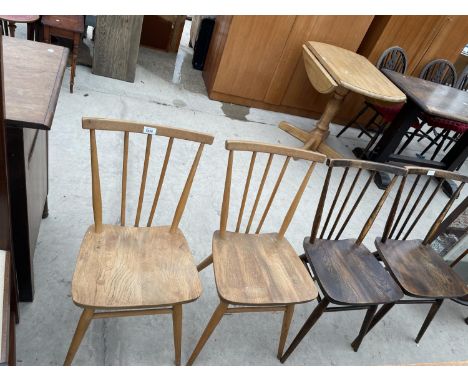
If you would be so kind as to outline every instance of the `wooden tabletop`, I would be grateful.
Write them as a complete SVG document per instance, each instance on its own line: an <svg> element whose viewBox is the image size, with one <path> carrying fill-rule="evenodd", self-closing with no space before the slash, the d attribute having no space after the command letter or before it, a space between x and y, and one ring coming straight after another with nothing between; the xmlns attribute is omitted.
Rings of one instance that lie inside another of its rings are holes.
<svg viewBox="0 0 468 382"><path fill-rule="evenodd" d="M0 19L7 21L22 23L32 23L38 20L41 17L38 15L0 15Z"/></svg>
<svg viewBox="0 0 468 382"><path fill-rule="evenodd" d="M406 96L390 81L366 58L356 53L333 45L312 41L308 41L306 45L325 68L335 81L342 87L351 91L379 101L388 102L405 102Z"/></svg>
<svg viewBox="0 0 468 382"><path fill-rule="evenodd" d="M3 36L4 83L6 120L7 127L50 129L52 122L68 57L68 48Z"/></svg>
<svg viewBox="0 0 468 382"><path fill-rule="evenodd" d="M50 15L48 16L42 16L41 21L43 25L48 25L48 26L62 29L75 32L82 33L84 32L84 16L80 15L76 16Z"/></svg>
<svg viewBox="0 0 468 382"><path fill-rule="evenodd" d="M418 78L404 75L385 69L381 71L413 101L425 112L432 115L462 122L468 122L468 92L460 90L447 86L435 83Z"/></svg>

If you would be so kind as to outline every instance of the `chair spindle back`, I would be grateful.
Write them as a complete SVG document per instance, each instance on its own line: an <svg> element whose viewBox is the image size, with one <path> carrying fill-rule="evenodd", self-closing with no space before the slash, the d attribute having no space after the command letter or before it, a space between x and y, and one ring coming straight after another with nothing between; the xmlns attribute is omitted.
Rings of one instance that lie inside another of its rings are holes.
<svg viewBox="0 0 468 382"><path fill-rule="evenodd" d="M450 61L443 59L437 59L432 61L425 65L421 72L419 77L428 81L444 85L451 86L455 86L457 79L457 75L456 70L454 66Z"/></svg>
<svg viewBox="0 0 468 382"><path fill-rule="evenodd" d="M365 222L356 241L357 245L361 244L372 226L378 214L399 176L403 176L407 172L404 168L389 165L357 160L340 160L328 160L328 169L313 224L310 239L310 243L314 243L317 238L329 240L339 240L344 231L367 192L370 185L378 171L385 172L393 175L390 183L377 202L369 216ZM341 168L343 172L338 186L328 210L328 213L319 235L319 230L325 207L325 203L328 195L332 193L329 187L331 177L334 170ZM361 190L359 191L357 185L359 180L365 171L366 169L369 173ZM348 203L351 199L352 195L357 195L353 205L347 210ZM348 190L343 199L341 196L346 187ZM334 220L327 234L327 229L333 217ZM355 173L354 176L350 173L352 168ZM335 213L335 207L339 208ZM346 180L352 178L351 182Z"/></svg>
<svg viewBox="0 0 468 382"><path fill-rule="evenodd" d="M125 227L126 219L127 179L130 133L147 134L145 153L134 226L139 227L147 181L153 135L169 138L167 145L163 164L146 226L150 227L153 221L163 185L173 145L175 138L199 143L198 148L178 202L171 224L171 233L176 232L185 208L193 181L205 144L212 144L214 138L210 135L187 130L150 124L108 119L90 118L84 117L82 121L82 128L90 130L93 209L96 233L100 233L102 229L102 201L96 135L96 130L123 132L124 138L122 167L121 198L121 225Z"/></svg>
<svg viewBox="0 0 468 382"><path fill-rule="evenodd" d="M393 204L383 233L382 240L384 243L387 239L402 240L406 240L417 225L421 224L423 215L430 210L437 208L433 200L439 192L444 180L450 180L458 183L457 189L441 209L441 211L428 230L423 240L423 244L428 244L434 240L434 236L439 226L455 201L462 191L464 184L468 181L468 177L448 171L408 166L406 175L401 182L397 195ZM432 181L437 180L437 183Z"/></svg>
<svg viewBox="0 0 468 382"><path fill-rule="evenodd" d="M242 196L240 209L237 215L237 219L235 232L240 232L246 204L251 184L252 175L254 171L256 159L259 153L268 154L268 158L265 166L262 175L245 230L246 235L251 232L252 225L271 167L275 155L286 157L284 161L255 231L255 234L259 234L266 219L275 198L284 176L291 158L308 160L310 164L305 174L284 218L278 233L279 238L283 238L296 210L302 196L312 174L316 163L324 163L326 159L324 155L310 151L277 145L254 142L242 141L233 141L227 140L226 147L229 153L221 215L220 228L221 235L226 232L229 212L234 154L237 151L251 152L250 162Z"/></svg>
<svg viewBox="0 0 468 382"><path fill-rule="evenodd" d="M394 46L385 50L381 55L378 60L376 65L378 69L387 69L403 74L406 72L408 60L404 49L398 46Z"/></svg>

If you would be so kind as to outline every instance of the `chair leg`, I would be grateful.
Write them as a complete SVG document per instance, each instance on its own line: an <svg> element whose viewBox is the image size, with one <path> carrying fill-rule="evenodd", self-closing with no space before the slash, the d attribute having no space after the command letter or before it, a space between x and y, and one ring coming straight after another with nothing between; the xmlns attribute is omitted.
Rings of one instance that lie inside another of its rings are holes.
<svg viewBox="0 0 468 382"><path fill-rule="evenodd" d="M363 115L366 110L367 110L368 106L367 105L363 107L360 112L358 112L354 118L346 125L344 127L337 135L338 138L342 133L343 133L359 119L361 115Z"/></svg>
<svg viewBox="0 0 468 382"><path fill-rule="evenodd" d="M420 155L423 156L433 145L437 144L437 143L442 136L444 132L442 132L436 135L436 136L430 143L421 153Z"/></svg>
<svg viewBox="0 0 468 382"><path fill-rule="evenodd" d="M175 355L175 363L177 366L181 366L181 356L182 334L182 304L178 304L173 306L172 310L173 326L174 343Z"/></svg>
<svg viewBox="0 0 468 382"><path fill-rule="evenodd" d="M389 304L384 304L375 315L367 330L367 332L366 334L370 332L373 328L388 312L395 304L396 303L391 303Z"/></svg>
<svg viewBox="0 0 468 382"><path fill-rule="evenodd" d="M414 138L416 135L418 131L418 129L414 129L414 131L405 142L401 148L398 152L397 154L400 155L411 142Z"/></svg>
<svg viewBox="0 0 468 382"><path fill-rule="evenodd" d="M425 332L442 304L443 300L444 299L439 299L434 303L433 303L425 320L415 340L416 343L419 343Z"/></svg>
<svg viewBox="0 0 468 382"><path fill-rule="evenodd" d="M218 306L214 312L203 333L199 340L188 361L186 366L191 366L204 346L207 341L214 330L222 318L228 308L228 304L224 302L220 302Z"/></svg>
<svg viewBox="0 0 468 382"><path fill-rule="evenodd" d="M288 334L293 315L294 311L294 304L292 304L287 306L284 313L280 338L277 355L277 358L280 359L282 355Z"/></svg>
<svg viewBox="0 0 468 382"><path fill-rule="evenodd" d="M199 272L201 271L208 266L212 264L213 260L213 255L211 254L203 260L202 261L201 263L197 265L197 271Z"/></svg>
<svg viewBox="0 0 468 382"><path fill-rule="evenodd" d="M324 312L326 308L330 302L328 298L324 297L308 318L286 351L280 359L280 363L284 363L302 340L307 334Z"/></svg>
<svg viewBox="0 0 468 382"><path fill-rule="evenodd" d="M66 358L64 362L64 366L70 366L78 349L89 325L93 317L94 311L93 309L85 308L82 313L80 317L79 321L67 354Z"/></svg>
<svg viewBox="0 0 468 382"><path fill-rule="evenodd" d="M448 130L447 130L441 133L441 140L434 152L431 158L431 160L435 160L434 159L440 151L442 147L447 139L448 135L450 131Z"/></svg>
<svg viewBox="0 0 468 382"><path fill-rule="evenodd" d="M374 305L368 308L363 322L359 333L355 340L353 341L351 345L353 348L355 352L357 352L361 344L363 339L368 332L373 319L375 315L377 309L377 305Z"/></svg>

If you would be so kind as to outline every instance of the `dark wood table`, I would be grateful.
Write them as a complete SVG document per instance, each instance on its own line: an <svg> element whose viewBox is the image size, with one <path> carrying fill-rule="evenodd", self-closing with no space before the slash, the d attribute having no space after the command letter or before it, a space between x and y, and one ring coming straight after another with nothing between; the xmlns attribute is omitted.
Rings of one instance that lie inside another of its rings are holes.
<svg viewBox="0 0 468 382"><path fill-rule="evenodd" d="M468 155L468 134L464 133L440 161L428 160L396 154L395 151L413 122L417 117L423 113L430 115L468 123L468 92L424 80L419 78L403 75L383 68L382 72L407 96L407 101L397 116L385 131L373 150L369 154L367 159L379 162L397 162L401 163L447 170L457 170L463 163ZM375 179L377 186L383 189L389 184L389 178L381 172ZM454 191L449 183L444 183L443 188L448 195Z"/></svg>
<svg viewBox="0 0 468 382"><path fill-rule="evenodd" d="M69 51L67 48L8 37L3 37L5 113L9 185L10 193L12 238L19 291L20 301L32 301L34 293L33 280L33 256L42 217L47 215L48 171L48 131L51 127Z"/></svg>

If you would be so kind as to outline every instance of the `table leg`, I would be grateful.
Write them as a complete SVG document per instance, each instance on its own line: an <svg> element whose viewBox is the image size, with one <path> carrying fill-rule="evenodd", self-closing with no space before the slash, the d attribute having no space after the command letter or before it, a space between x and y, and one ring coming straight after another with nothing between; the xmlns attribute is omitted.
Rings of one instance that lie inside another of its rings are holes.
<svg viewBox="0 0 468 382"><path fill-rule="evenodd" d="M43 36L44 42L49 44L51 43L50 38L50 27L48 25L44 25L43 32Z"/></svg>
<svg viewBox="0 0 468 382"><path fill-rule="evenodd" d="M368 158L369 160L383 163L388 162L390 155L394 153L401 142L412 123L417 117L419 113L419 107L409 99L387 129L385 129L382 136L375 146L374 150L369 153ZM390 176L385 173L377 173L374 180L379 189L385 189L390 182Z"/></svg>
<svg viewBox="0 0 468 382"><path fill-rule="evenodd" d="M329 126L332 120L336 115L348 91L347 89L337 88L334 92L325 109L320 119L316 124L314 129L310 132L307 132L292 125L286 122L282 122L278 125L282 130L292 135L296 138L304 142L303 149L318 151L330 157L337 158L343 157L324 142L329 134Z"/></svg>
<svg viewBox="0 0 468 382"><path fill-rule="evenodd" d="M27 23L27 39L33 41L34 39L35 23Z"/></svg>
<svg viewBox="0 0 468 382"><path fill-rule="evenodd" d="M73 44L72 61L71 66L70 87L70 93L73 93L74 80L75 74L76 65L78 53L80 42L80 34L75 32L73 40Z"/></svg>

